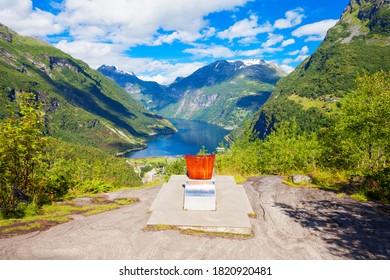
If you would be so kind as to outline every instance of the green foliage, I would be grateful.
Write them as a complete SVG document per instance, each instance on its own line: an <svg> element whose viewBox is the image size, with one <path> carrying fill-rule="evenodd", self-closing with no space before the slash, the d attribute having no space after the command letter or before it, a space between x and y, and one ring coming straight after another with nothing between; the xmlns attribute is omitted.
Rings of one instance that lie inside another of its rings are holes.
<svg viewBox="0 0 390 280"><path fill-rule="evenodd" d="M250 175L258 173L261 173L259 168L260 164L261 154L261 141L257 137L257 136L250 128L247 122L245 128L241 133L240 137L237 138L235 143L232 145L228 151L222 154L217 154L215 165L218 173L226 173L235 174Z"/></svg>
<svg viewBox="0 0 390 280"><path fill-rule="evenodd" d="M141 184L138 176L124 158L118 158L103 151L95 148L67 143L43 136L42 132L44 115L40 110L35 100L35 95L27 93L17 94L17 100L20 105L20 113L10 116L0 124L0 209L3 217L19 217L41 206L54 200L59 200L66 196L72 196L89 193L105 192L122 187L135 187Z"/></svg>
<svg viewBox="0 0 390 280"><path fill-rule="evenodd" d="M329 127L320 129L316 133L301 130L292 113L289 121L281 120L274 125L274 129L264 140L260 140L248 125L227 153L217 155L216 166L219 173L229 173L246 175L261 174L280 174L303 173L311 175L314 183L325 189L332 190L338 190L344 185L348 184L348 174L357 174L364 177L364 181L356 188L357 196L390 201L388 158L390 154L390 73L381 71L371 75L365 74L356 79L357 87L348 94L340 104L339 113L329 115ZM286 104L293 102L286 100ZM300 105L295 102L295 107ZM284 111L287 115L289 110Z"/></svg>
<svg viewBox="0 0 390 280"><path fill-rule="evenodd" d="M375 170L370 172L366 174L363 184L364 193L370 198L383 201L389 203L390 199L390 168L387 167L380 170Z"/></svg>
<svg viewBox="0 0 390 280"><path fill-rule="evenodd" d="M93 193L91 194L107 192L115 188L110 184L97 180L88 180L83 180L85 181L78 183L75 187L76 189L82 193Z"/></svg>
<svg viewBox="0 0 390 280"><path fill-rule="evenodd" d="M384 36L390 36L390 8L388 5L387 7L382 9L377 13L374 16L368 25L368 26L373 34L377 35L378 34Z"/></svg>
<svg viewBox="0 0 390 280"><path fill-rule="evenodd" d="M42 136L41 129L43 122L43 113L37 109L37 105L33 95L23 93L18 96L18 102L20 106L20 115L13 115L0 124L0 182L1 186L0 193L0 211L6 216L17 210L18 206L21 201L29 202L33 201L39 204L45 199L45 190L39 173L39 169L43 162L43 150L48 143L48 139Z"/></svg>
<svg viewBox="0 0 390 280"><path fill-rule="evenodd" d="M343 101L341 109L341 113L335 120L334 126L327 131L324 136L324 145L326 145L326 156L330 164L341 168L345 168L353 170L375 170L383 168L385 166L390 154L390 86L389 82L390 78L390 72L379 72L372 75L366 75L360 76L357 80L358 87L350 93Z"/></svg>
<svg viewBox="0 0 390 280"><path fill-rule="evenodd" d="M187 170L185 161L184 157L177 157L179 158L171 159L167 159L166 161L165 172L167 176L185 174Z"/></svg>
<svg viewBox="0 0 390 280"><path fill-rule="evenodd" d="M308 172L315 168L316 162L320 153L320 148L317 139L316 134L312 133L306 133L300 134L296 123L294 120L291 122L281 122L275 129L264 141L262 147L262 168L264 172L269 173L284 174L299 171Z"/></svg>
<svg viewBox="0 0 390 280"><path fill-rule="evenodd" d="M312 179L312 183L321 189L331 191L336 191L334 192L340 191L344 185L348 184L348 176L347 172L343 170L331 169L324 168L323 166L319 166L321 167L316 169L309 173L309 175Z"/></svg>
<svg viewBox="0 0 390 280"><path fill-rule="evenodd" d="M48 167L47 174L47 179L48 185L53 189L61 189L61 194L71 196L80 195L86 193L96 193L98 190L107 191L125 187L135 187L141 185L140 179L134 170L133 166L127 163L125 158L118 158L106 152L95 148L61 142L57 141L51 145L46 158L46 162Z"/></svg>
<svg viewBox="0 0 390 280"><path fill-rule="evenodd" d="M206 155L210 154L205 147L206 146L202 146L201 150L196 154L199 155Z"/></svg>
<svg viewBox="0 0 390 280"><path fill-rule="evenodd" d="M316 107L306 108L302 105L284 96L280 96L269 101L262 107L261 111L256 114L254 118L255 122L253 125L253 129L259 132L259 137L264 138L278 122L294 119L297 124L297 129L301 134L303 131L312 132L317 132L320 128L329 126L331 122L330 116L321 109Z"/></svg>
<svg viewBox="0 0 390 280"><path fill-rule="evenodd" d="M390 149L390 72L378 72L370 76L364 75L357 79L358 88L345 98L339 125L346 134L345 137L350 139L355 146L356 152L360 154L361 159L358 164L363 168L376 169L384 165L389 156Z"/></svg>
<svg viewBox="0 0 390 280"><path fill-rule="evenodd" d="M359 186L359 195L365 197L387 201L390 199L389 182L389 175L388 160L390 156L390 72L385 72L381 71L371 75L366 74L357 78L356 82L358 86L343 100L340 114L334 117L334 124L328 129L321 133L321 140L324 151L320 162L326 167L335 168L359 174L365 178Z"/></svg>
<svg viewBox="0 0 390 280"><path fill-rule="evenodd" d="M233 144L229 153L221 154L217 155L217 165L219 172L231 171L235 173L240 173L244 175L249 175L258 173L275 174L285 174L291 172L299 171L308 172L315 168L317 158L319 157L320 148L315 134L299 134L295 120L291 122L281 122L269 136L264 140L260 140L255 133L251 131L248 125L239 139Z"/></svg>

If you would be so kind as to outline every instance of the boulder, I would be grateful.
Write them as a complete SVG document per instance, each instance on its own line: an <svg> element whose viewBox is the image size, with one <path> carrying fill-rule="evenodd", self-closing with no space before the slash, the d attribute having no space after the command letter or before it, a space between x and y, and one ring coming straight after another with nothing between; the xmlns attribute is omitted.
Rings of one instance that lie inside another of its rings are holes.
<svg viewBox="0 0 390 280"><path fill-rule="evenodd" d="M144 176L142 180L143 184L150 183L154 181L155 176L157 173L156 169L153 169L144 174Z"/></svg>
<svg viewBox="0 0 390 280"><path fill-rule="evenodd" d="M300 184L304 182L305 183L311 183L313 179L308 176L299 174L293 174L291 177L294 184Z"/></svg>

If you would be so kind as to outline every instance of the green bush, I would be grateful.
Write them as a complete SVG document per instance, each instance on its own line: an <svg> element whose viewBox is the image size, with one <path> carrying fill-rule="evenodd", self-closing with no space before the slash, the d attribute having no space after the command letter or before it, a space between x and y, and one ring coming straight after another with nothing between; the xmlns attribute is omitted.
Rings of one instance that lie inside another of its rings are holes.
<svg viewBox="0 0 390 280"><path fill-rule="evenodd" d="M365 192L368 197L377 200L381 200L388 203L390 200L390 167L388 167L383 169L377 170L368 174L366 174L365 179L363 183L364 185L363 187Z"/></svg>
<svg viewBox="0 0 390 280"><path fill-rule="evenodd" d="M228 172L235 174L249 175L260 174L284 174L299 171L306 172L310 172L315 166L320 153L320 148L315 134L299 134L296 122L283 122L276 126L275 130L264 140L258 139L255 133L247 127L239 138L230 148L229 152L217 156L216 164L218 171L223 173Z"/></svg>
<svg viewBox="0 0 390 280"><path fill-rule="evenodd" d="M179 158L171 159L167 159L166 161L165 172L167 176L176 175L182 175L186 174L187 170L185 161L183 157L177 157Z"/></svg>
<svg viewBox="0 0 390 280"><path fill-rule="evenodd" d="M44 122L44 114L39 110L39 106L35 101L35 95L28 93L21 93L16 97L20 108L18 114L12 115L0 123L0 211L7 216L12 216L12 211L17 215L20 210L18 206L21 202L34 202L38 204L42 204L46 196L46 191L43 180L41 180L39 171L43 165L44 149L48 143L48 138L43 137L41 130Z"/></svg>
<svg viewBox="0 0 390 280"><path fill-rule="evenodd" d="M76 185L76 189L81 192L84 193L98 193L107 192L112 190L116 188L112 185L108 183L97 180L86 180Z"/></svg>

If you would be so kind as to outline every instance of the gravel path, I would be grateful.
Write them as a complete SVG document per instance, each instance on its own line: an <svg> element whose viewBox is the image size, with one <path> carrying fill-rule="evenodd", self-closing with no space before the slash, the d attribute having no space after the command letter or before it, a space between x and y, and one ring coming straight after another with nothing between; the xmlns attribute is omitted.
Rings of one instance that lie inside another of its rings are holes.
<svg viewBox="0 0 390 280"><path fill-rule="evenodd" d="M283 185L281 178L276 176L266 176L250 178L244 186L257 217L251 219L254 232L254 238L244 240L186 235L174 230L156 231L147 231L143 230L150 215L148 209L161 187L137 190L109 193L109 199L129 197L138 197L141 202L128 206L124 206L119 209L87 217L75 215L73 221L52 227L48 230L0 240L0 259L144 259L148 260L165 259L218 259L299 259L390 259L390 209L371 203L362 203L346 198L338 198L334 193L308 188L294 188Z"/></svg>

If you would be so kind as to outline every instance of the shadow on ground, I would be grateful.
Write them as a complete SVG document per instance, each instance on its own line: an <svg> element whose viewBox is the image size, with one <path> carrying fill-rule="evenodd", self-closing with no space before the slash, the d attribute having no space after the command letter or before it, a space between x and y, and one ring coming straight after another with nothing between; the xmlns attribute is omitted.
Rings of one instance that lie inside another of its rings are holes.
<svg viewBox="0 0 390 280"><path fill-rule="evenodd" d="M274 205L282 210L287 215L303 226L310 229L312 233L321 237L328 245L331 253L338 256L343 256L349 259L390 259L390 207L381 206L374 204L361 203L356 201L344 201L316 200L314 201L302 201L301 207L293 207L287 204L275 202Z"/></svg>

